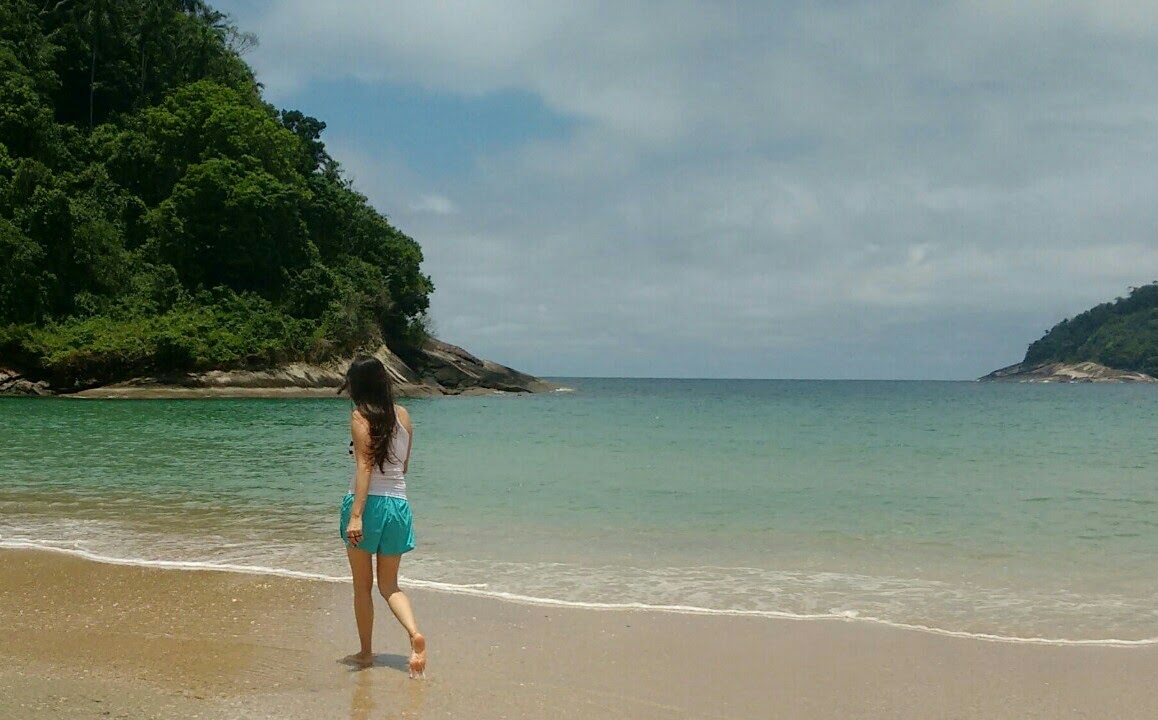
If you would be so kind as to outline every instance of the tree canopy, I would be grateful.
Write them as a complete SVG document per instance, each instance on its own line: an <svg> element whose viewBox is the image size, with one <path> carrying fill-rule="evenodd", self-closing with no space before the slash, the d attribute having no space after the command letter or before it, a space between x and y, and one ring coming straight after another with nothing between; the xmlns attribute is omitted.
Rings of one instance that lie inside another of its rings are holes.
<svg viewBox="0 0 1158 720"><path fill-rule="evenodd" d="M1158 376L1158 282L1131 289L1127 297L1101 304L1070 319L1066 319L1056 325L1041 338L1029 346L1024 362L1027 366L1051 362L1073 362L1092 361L1115 369L1136 371Z"/></svg>
<svg viewBox="0 0 1158 720"><path fill-rule="evenodd" d="M295 110L280 110L265 102L253 73L241 56L257 41L201 0L5 0L0 6L0 359L63 387L78 387L144 374L267 366L298 359L320 360L384 341L405 357L423 343L432 282L421 270L422 250L355 191L320 139L326 123Z"/></svg>

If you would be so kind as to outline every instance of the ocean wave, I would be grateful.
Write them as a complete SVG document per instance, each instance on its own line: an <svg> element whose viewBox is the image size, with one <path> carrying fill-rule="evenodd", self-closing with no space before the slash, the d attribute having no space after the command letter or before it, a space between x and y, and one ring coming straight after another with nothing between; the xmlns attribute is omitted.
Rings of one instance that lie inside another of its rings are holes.
<svg viewBox="0 0 1158 720"><path fill-rule="evenodd" d="M1139 647L1158 645L1158 637L1135 639L1104 638L1084 639L1009 635L958 630L917 623L910 623L868 615L852 609L833 609L827 612L805 613L761 609L715 608L693 605L635 602L597 602L548 597L492 589L487 583L455 583L402 577L406 586L451 594L486 598L526 605L600 611L657 612L690 615L729 617L747 617L797 621L837 621L867 623L948 637L1003 643L1064 646ZM274 576L291 579L332 583L350 583L351 577L276 567L196 560L165 560L113 556L86 550L75 542L38 541L27 539L0 539L0 549L33 550L61 553L100 563L171 570L228 572L242 574Z"/></svg>

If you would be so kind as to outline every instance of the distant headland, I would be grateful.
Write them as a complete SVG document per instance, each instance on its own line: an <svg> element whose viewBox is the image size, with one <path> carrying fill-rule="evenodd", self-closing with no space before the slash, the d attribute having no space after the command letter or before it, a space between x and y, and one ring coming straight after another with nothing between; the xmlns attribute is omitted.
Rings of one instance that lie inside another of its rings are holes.
<svg viewBox="0 0 1158 720"><path fill-rule="evenodd" d="M980 379L986 381L1052 382L1158 382L1158 281L1144 286L1132 288L1127 297L1098 305L1070 319L1064 319L1052 328L1040 339L1031 344L1022 362L997 370Z"/></svg>

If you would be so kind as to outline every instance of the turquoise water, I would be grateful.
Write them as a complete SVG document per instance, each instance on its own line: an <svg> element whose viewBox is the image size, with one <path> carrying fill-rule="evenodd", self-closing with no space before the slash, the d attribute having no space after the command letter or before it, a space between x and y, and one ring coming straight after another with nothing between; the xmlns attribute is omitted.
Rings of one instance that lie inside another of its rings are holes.
<svg viewBox="0 0 1158 720"><path fill-rule="evenodd" d="M575 393L407 400L415 422L415 446L409 479L420 547L404 561L403 572L412 583L542 602L676 607L700 611L813 617L838 616L991 636L1082 641L1158 639L1158 387L1121 385L1046 385L902 382L609 380L565 380ZM341 399L125 401L3 398L0 409L0 546L41 546L134 562L208 563L340 579L348 574L336 531L336 509L353 469L347 452L349 404Z"/></svg>

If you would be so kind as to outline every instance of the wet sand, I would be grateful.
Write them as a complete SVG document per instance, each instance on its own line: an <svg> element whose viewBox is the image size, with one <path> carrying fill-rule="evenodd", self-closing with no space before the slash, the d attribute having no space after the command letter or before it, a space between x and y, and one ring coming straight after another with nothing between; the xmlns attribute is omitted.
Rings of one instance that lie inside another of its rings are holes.
<svg viewBox="0 0 1158 720"><path fill-rule="evenodd" d="M357 647L348 586L278 577L106 565L46 551L0 550L0 718L400 718L795 718L1118 718L1158 718L1158 647L1044 646L961 639L849 621L795 621L541 607L425 591L409 591L430 644L428 680L407 679L405 635L378 598L375 667L361 670L344 660Z"/></svg>

